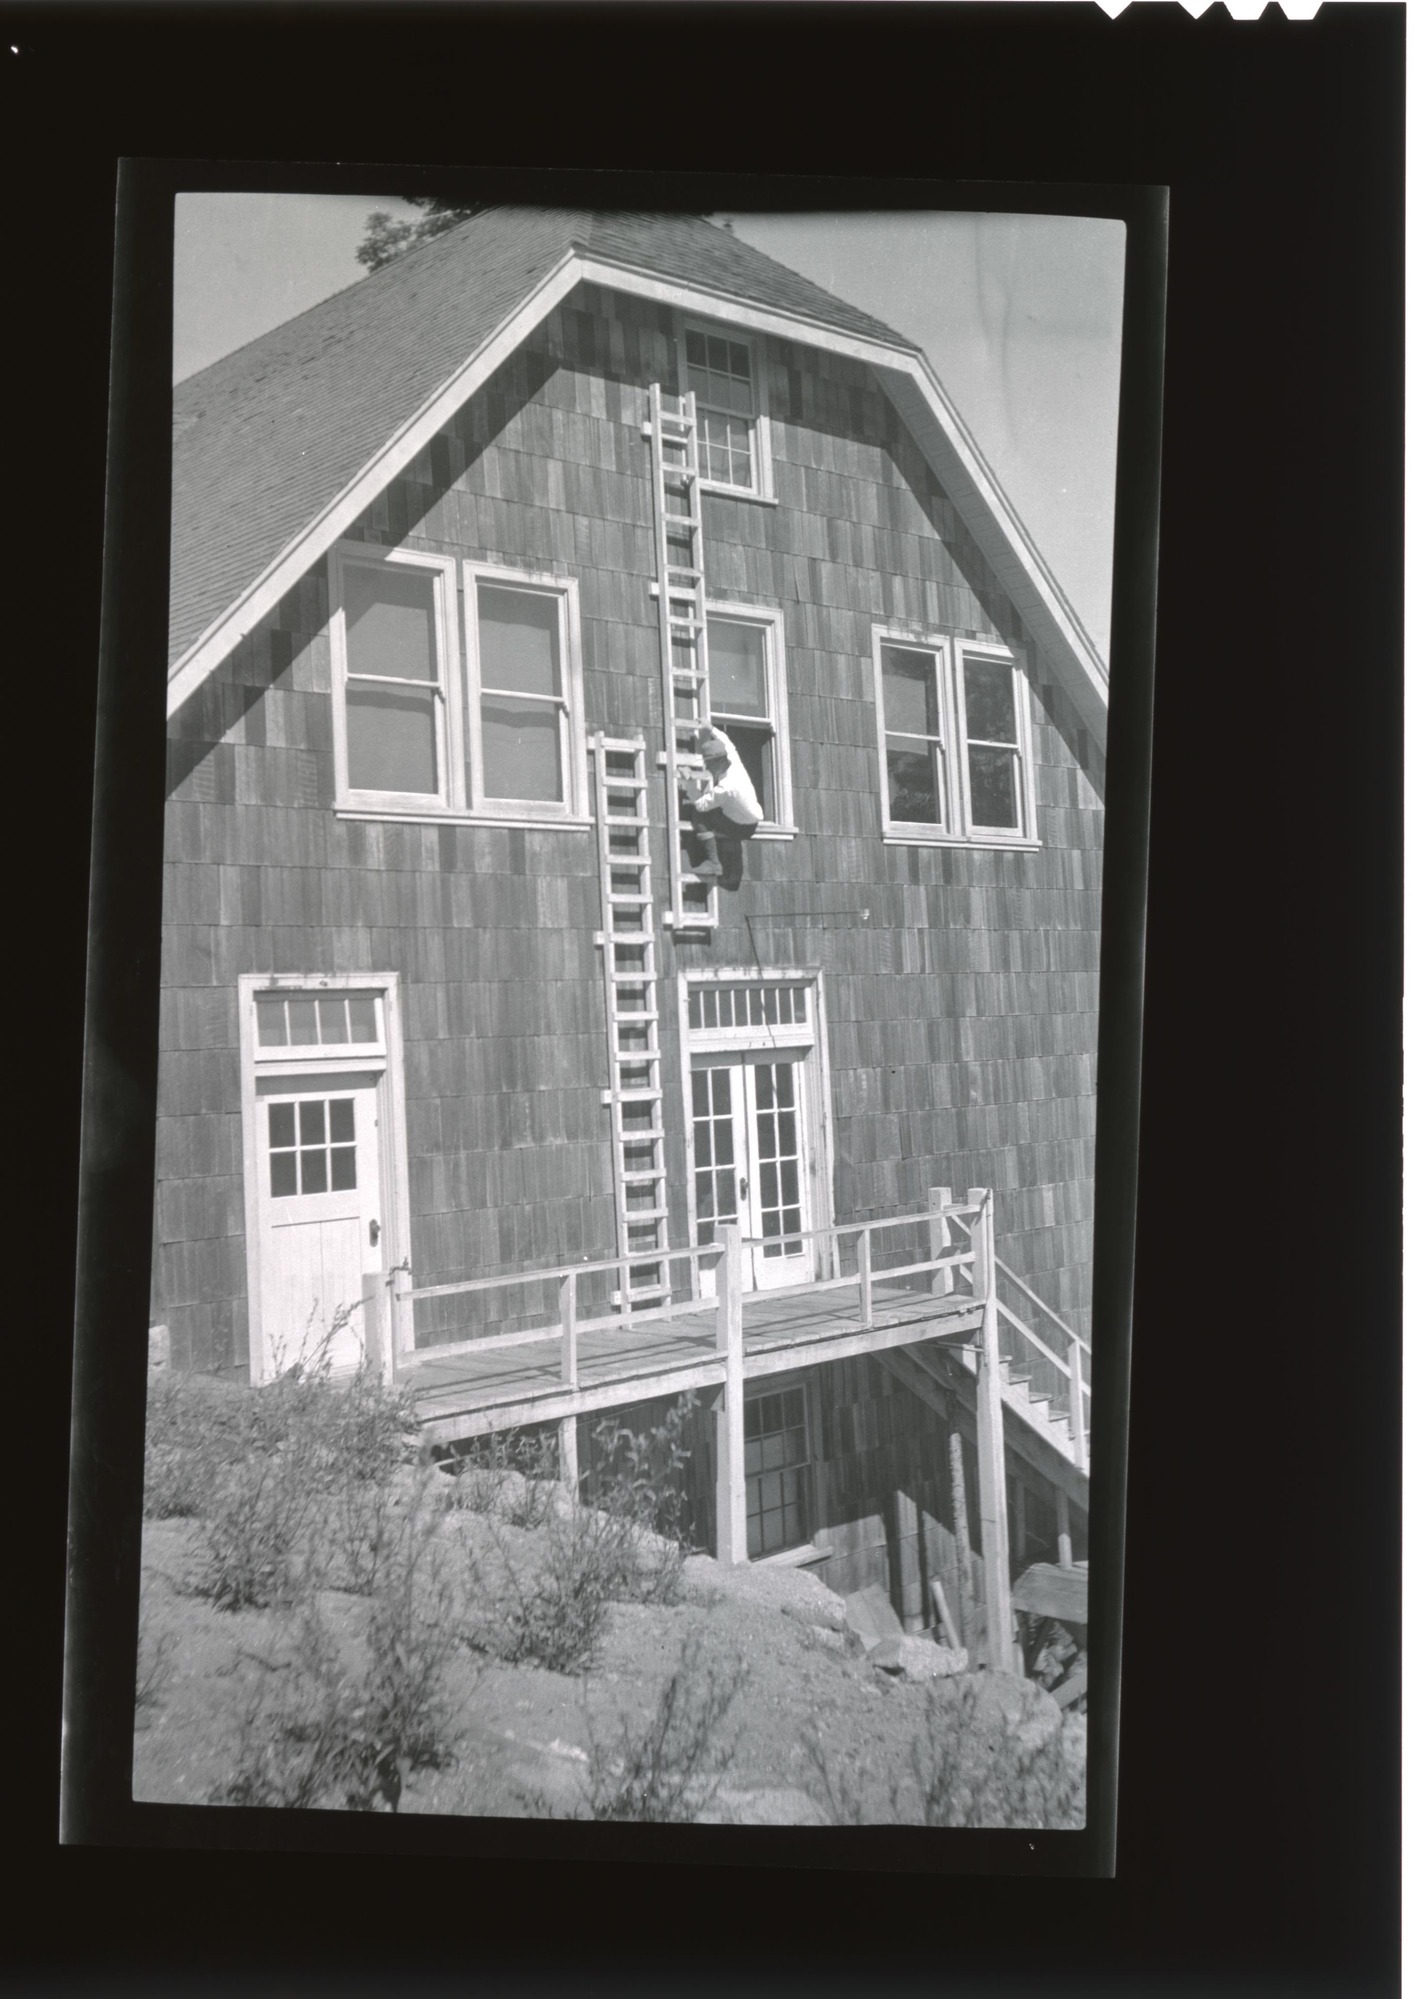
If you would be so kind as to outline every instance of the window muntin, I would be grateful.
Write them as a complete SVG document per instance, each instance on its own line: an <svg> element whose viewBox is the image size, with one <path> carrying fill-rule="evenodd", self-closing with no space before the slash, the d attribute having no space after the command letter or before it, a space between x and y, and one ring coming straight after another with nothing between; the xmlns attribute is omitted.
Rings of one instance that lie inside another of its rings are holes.
<svg viewBox="0 0 1417 1999"><path fill-rule="evenodd" d="M480 711L480 760L469 770L470 795L490 801L528 801L565 807L570 720L563 665L563 593L514 587L480 578L475 582L477 694Z"/></svg>
<svg viewBox="0 0 1417 1999"><path fill-rule="evenodd" d="M764 1243L763 1254L769 1258L801 1255L803 1244L796 1232L803 1226L800 1184L800 1142L795 1063L753 1063L757 1150Z"/></svg>
<svg viewBox="0 0 1417 1999"><path fill-rule="evenodd" d="M1011 661L966 655L963 662L966 756L966 809L970 827L1021 835L1024 831L1023 775L1017 698L1016 672Z"/></svg>
<svg viewBox="0 0 1417 1999"><path fill-rule="evenodd" d="M374 993L342 992L298 993L258 992L255 996L257 1044L260 1048L382 1046L379 994Z"/></svg>
<svg viewBox="0 0 1417 1999"><path fill-rule="evenodd" d="M712 720L733 742L758 795L766 822L779 822L778 735L774 714L773 677L770 668L770 626L711 614L708 618L709 679Z"/></svg>
<svg viewBox="0 0 1417 1999"><path fill-rule="evenodd" d="M747 1553L752 1559L802 1544L809 1536L811 1458L805 1387L795 1386L748 1398L744 1405L744 1459L746 1495Z"/></svg>
<svg viewBox="0 0 1417 1999"><path fill-rule="evenodd" d="M734 742L763 808L763 824L770 828L789 828L792 817L786 693L780 618L750 608L708 605L707 642L711 719Z"/></svg>
<svg viewBox="0 0 1417 1999"><path fill-rule="evenodd" d="M880 650L889 818L895 823L944 825L946 795L943 739L940 724L940 657L934 650L884 643Z"/></svg>
<svg viewBox="0 0 1417 1999"><path fill-rule="evenodd" d="M711 1032L808 1024L808 994L806 986L785 983L733 984L716 982L692 983L687 992L688 1025L691 1032Z"/></svg>
<svg viewBox="0 0 1417 1999"><path fill-rule="evenodd" d="M344 565L345 707L349 789L438 798L443 789L442 666L438 632L438 579L433 571L349 562Z"/></svg>
<svg viewBox="0 0 1417 1999"><path fill-rule="evenodd" d="M695 395L700 476L708 482L751 490L757 485L755 458L756 407L751 346L746 341L696 328L687 328L684 340L687 387Z"/></svg>
<svg viewBox="0 0 1417 1999"><path fill-rule="evenodd" d="M286 1101L274 1100L267 1103L269 1189L272 1199L351 1190L357 1186L357 1155L354 1100L350 1097L319 1099L304 1097Z"/></svg>
<svg viewBox="0 0 1417 1999"><path fill-rule="evenodd" d="M1030 844L1036 839L1023 679L1013 655L997 647L969 641L917 639L877 628L873 635L876 655L883 825L887 835L995 844Z"/></svg>

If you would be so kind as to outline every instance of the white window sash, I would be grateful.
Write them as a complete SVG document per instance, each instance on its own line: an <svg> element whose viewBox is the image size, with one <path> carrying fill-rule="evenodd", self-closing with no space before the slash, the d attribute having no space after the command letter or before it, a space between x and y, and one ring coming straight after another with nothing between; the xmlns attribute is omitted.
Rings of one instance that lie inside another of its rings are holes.
<svg viewBox="0 0 1417 1999"><path fill-rule="evenodd" d="M776 608L707 599L705 606L706 619L747 624L764 631L764 674L767 715L751 715L713 705L711 678L709 688L712 715L769 732L775 791L776 813L762 821L762 831L787 833L796 832L793 808L785 642L783 613Z"/></svg>
<svg viewBox="0 0 1417 1999"><path fill-rule="evenodd" d="M423 812L459 809L463 802L455 748L458 735L457 674L448 670L458 657L455 558L430 555L420 551L389 550L370 543L341 544L332 552L330 624L336 800L338 807L365 806ZM345 614L345 573L355 566L373 569L431 572L434 578L436 679L431 683L412 681L400 676L358 674L350 672ZM350 785L346 690L363 685L430 689L433 699L437 792L432 793L373 790Z"/></svg>
<svg viewBox="0 0 1417 1999"><path fill-rule="evenodd" d="M468 796L471 809L479 816L522 823L531 818L582 819L588 810L584 761L577 748L584 740L582 702L579 601L576 579L512 569L465 559L461 567L465 632ZM478 582L485 582L555 599L558 607L561 683L560 694L543 695L485 685L481 675ZM483 762L482 699L500 696L504 699L540 703L558 710L563 795L560 801L504 799L486 795Z"/></svg>
<svg viewBox="0 0 1417 1999"><path fill-rule="evenodd" d="M709 478L701 472L700 487L716 494L774 500L772 461L763 391L763 354L760 336L729 321L721 323L679 315L676 348L679 395L685 394L690 387L686 335L691 332L708 337L724 338L749 348L753 410L751 417L711 400L698 399L695 408L747 423L751 455L751 484L746 486Z"/></svg>

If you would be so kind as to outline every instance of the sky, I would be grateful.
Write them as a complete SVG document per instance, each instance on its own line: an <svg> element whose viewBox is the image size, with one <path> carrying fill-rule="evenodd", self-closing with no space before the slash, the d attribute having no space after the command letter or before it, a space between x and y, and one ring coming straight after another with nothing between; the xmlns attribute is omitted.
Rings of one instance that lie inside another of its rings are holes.
<svg viewBox="0 0 1417 1999"><path fill-rule="evenodd" d="M732 214L737 236L870 313L921 346L1104 658L1108 653L1122 290L1125 225L1100 219L921 212L853 215ZM354 255L372 209L410 216L415 212L394 197L205 193L178 196L175 245L174 380L189 375L365 275Z"/></svg>

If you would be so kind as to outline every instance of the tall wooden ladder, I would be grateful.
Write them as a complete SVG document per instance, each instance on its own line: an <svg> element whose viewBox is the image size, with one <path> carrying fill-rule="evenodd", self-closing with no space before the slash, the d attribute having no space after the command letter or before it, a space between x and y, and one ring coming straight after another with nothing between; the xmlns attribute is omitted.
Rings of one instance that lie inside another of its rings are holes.
<svg viewBox="0 0 1417 1999"><path fill-rule="evenodd" d="M668 1250L668 1211L649 806L645 740L640 736L619 739L597 732L592 743L604 929L595 936L602 953L611 1083L602 1100L611 1110L618 1255L633 1260L616 1300L624 1316L664 1304L670 1296L670 1266L662 1253Z"/></svg>
<svg viewBox="0 0 1417 1999"><path fill-rule="evenodd" d="M691 740L696 725L711 720L703 539L694 394L672 396L655 383L650 386L650 416L643 429L651 444L657 575L653 590L658 598L666 746L661 758L666 778L666 822L668 827L671 904L662 922L674 930L711 932L718 922L718 890L685 865L684 839L694 823L683 811L679 789L682 774L705 767Z"/></svg>

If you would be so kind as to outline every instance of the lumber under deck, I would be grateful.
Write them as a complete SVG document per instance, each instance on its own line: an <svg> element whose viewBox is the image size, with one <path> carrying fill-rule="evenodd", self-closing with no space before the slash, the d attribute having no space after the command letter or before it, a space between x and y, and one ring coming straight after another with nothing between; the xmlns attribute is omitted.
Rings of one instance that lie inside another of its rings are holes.
<svg viewBox="0 0 1417 1999"><path fill-rule="evenodd" d="M399 1367L398 1383L413 1389L419 1421L429 1443L445 1443L722 1384L725 1362L717 1347L716 1308L710 1299L701 1311L666 1320L647 1313L626 1325L578 1335L578 1383L570 1388L561 1380L561 1350L557 1340L481 1354L465 1350L443 1357L430 1348ZM981 1311L974 1299L937 1297L884 1281L877 1284L870 1327L861 1320L857 1287L792 1294L750 1293L743 1297L744 1375L746 1379L943 1337L967 1339L979 1329Z"/></svg>

